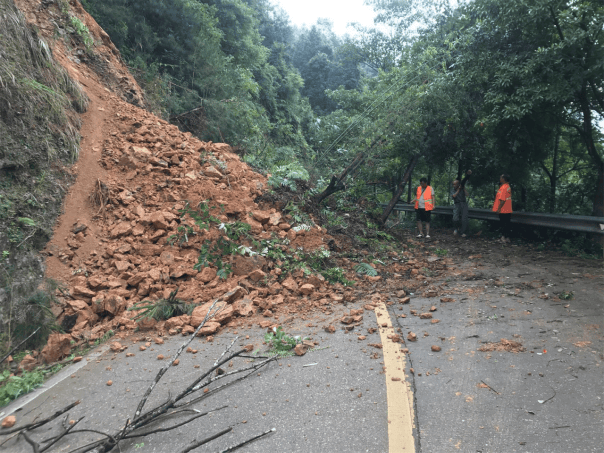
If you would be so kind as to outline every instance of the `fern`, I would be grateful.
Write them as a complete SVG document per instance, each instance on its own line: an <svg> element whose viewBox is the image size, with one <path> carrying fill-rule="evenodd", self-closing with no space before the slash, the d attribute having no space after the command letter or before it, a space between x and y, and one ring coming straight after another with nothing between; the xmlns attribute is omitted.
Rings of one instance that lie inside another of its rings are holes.
<svg viewBox="0 0 604 453"><path fill-rule="evenodd" d="M285 186L293 191L298 190L294 180L300 180L307 181L309 177L308 171L297 162L291 162L291 163L274 167L271 173L271 176L267 182L273 187Z"/></svg>
<svg viewBox="0 0 604 453"><path fill-rule="evenodd" d="M377 276L377 271L372 266L367 263L360 263L354 267L355 271L359 274L364 274L370 276Z"/></svg>

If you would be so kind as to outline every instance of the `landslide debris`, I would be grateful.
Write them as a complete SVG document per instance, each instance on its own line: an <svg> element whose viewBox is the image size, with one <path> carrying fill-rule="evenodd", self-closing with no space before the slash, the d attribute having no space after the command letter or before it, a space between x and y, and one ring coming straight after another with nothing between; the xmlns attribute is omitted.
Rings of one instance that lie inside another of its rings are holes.
<svg viewBox="0 0 604 453"><path fill-rule="evenodd" d="M56 293L56 303L50 308L65 332L52 335L42 353L33 356L50 363L65 357L74 346L107 337L110 330L124 335L136 329L153 330L158 334L191 334L207 311L209 303L218 298L223 311L202 328L201 335L211 335L225 327L258 324L269 328L296 319L307 319L311 310L333 315L335 307L366 294L374 302L389 299L379 293L405 295L405 290L420 288L435 296L439 290L425 283L447 266L445 262L427 254L419 243L416 252L404 251L404 257L393 251L381 264L373 264L368 253L347 249L347 257L328 257L334 241L322 227L297 225L288 213L280 211L267 194L267 179L240 160L227 143L204 143L133 104L144 105L140 90L119 59L119 53L108 37L76 1L66 11L56 11L54 3L41 7L33 1L18 0L28 19L46 33L56 17L76 17L85 24L96 45L82 54L82 37L70 36L74 49L65 45L64 39L54 42L53 52L69 73L81 82L92 101L83 134L83 155L72 173L79 175L65 202L65 213L57 224L53 239L46 249L48 273L66 286ZM324 276L304 264L305 260L332 261L327 277L344 282L362 278L353 271L354 263L367 260L381 276L366 276L353 289L340 283L330 284ZM179 305L173 317L139 317L146 305L174 311L169 300Z"/></svg>
<svg viewBox="0 0 604 453"><path fill-rule="evenodd" d="M222 296L223 311L201 331L205 335L212 334L238 317L250 317L261 310L265 318L261 323L269 326L277 322L273 317L301 299L314 300L326 299L334 291L320 274L305 275L300 269L287 276L279 260L267 255L265 248L272 247L280 254L304 253L326 247L329 238L320 227L293 229L288 218L274 208L259 205L253 201L266 189L266 178L250 169L227 144L203 142L143 110L113 98L112 104L116 111L108 126L110 134L103 140L101 166L107 171L105 179L97 181L86 208L93 211L94 229L82 221L75 222L65 240L66 247L55 247L48 253L60 260L72 273L66 280L68 296L59 293L55 314L75 341L97 340L109 330L154 329L172 334L189 332L201 322L212 300ZM190 308L189 313L164 321L146 317L135 323L136 305L168 299L177 289L179 302ZM218 258L221 266L198 264L200 252L204 247L219 245L213 253L221 254L220 244L230 241L224 232L233 227L242 228L245 234L237 243L237 253L226 252ZM94 247L82 247L92 236Z"/></svg>

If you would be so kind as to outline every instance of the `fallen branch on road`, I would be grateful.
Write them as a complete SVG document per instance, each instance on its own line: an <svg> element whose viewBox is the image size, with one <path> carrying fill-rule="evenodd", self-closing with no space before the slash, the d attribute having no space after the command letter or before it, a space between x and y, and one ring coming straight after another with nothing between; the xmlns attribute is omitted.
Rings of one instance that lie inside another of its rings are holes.
<svg viewBox="0 0 604 453"><path fill-rule="evenodd" d="M59 410L47 418L16 428L1 432L0 435L18 433L17 438L21 438L32 447L33 453L43 453L69 434L94 433L104 437L76 448L70 453L83 453L87 452L106 453L120 447L120 442L177 429L213 412L224 409L229 406L223 406L203 413L195 409L183 409L200 401L200 400L252 375L277 357L266 358L225 373L220 367L234 359L249 358L245 348L235 352L230 352L238 337L231 342L212 366L204 371L183 390L174 396L169 395L165 401L143 413L143 409L149 397L162 378L207 322L223 309L215 306L222 298L218 298L214 301L200 325L180 347L175 354L159 371L142 396L132 417L124 421L121 428L112 434L95 429L86 428L74 429L84 416L75 421L69 421L69 411L81 402L77 401ZM66 414L60 425L60 431L51 437L36 441L31 432L64 414ZM195 440L183 449L183 453L190 451L230 432L233 428L229 427L200 441ZM157 421L187 412L195 413L185 420L168 427L157 426ZM219 380L224 380L240 374L244 374L213 389L206 388ZM224 451L231 451L273 431L273 429ZM194 394L201 390L205 392L200 397ZM186 398L193 396L189 401L182 401Z"/></svg>

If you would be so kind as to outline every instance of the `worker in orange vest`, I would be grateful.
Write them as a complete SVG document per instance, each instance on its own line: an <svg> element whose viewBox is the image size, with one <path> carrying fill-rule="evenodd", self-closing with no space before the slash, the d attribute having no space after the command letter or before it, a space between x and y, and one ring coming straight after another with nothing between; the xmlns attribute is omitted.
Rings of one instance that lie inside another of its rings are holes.
<svg viewBox="0 0 604 453"><path fill-rule="evenodd" d="M422 222L426 223L426 239L430 238L430 222L431 212L434 208L434 192L431 186L428 185L428 180L425 178L420 178L420 185L417 189L416 195L416 199L411 202L415 202L415 207L418 233L417 237L420 238L424 237L423 235Z"/></svg>
<svg viewBox="0 0 604 453"><path fill-rule="evenodd" d="M499 240L504 243L510 243L512 205L512 195L511 188L509 184L510 177L507 173L500 176L500 187L497 193L493 206L492 211L496 212L499 216L500 222L500 228L502 236Z"/></svg>

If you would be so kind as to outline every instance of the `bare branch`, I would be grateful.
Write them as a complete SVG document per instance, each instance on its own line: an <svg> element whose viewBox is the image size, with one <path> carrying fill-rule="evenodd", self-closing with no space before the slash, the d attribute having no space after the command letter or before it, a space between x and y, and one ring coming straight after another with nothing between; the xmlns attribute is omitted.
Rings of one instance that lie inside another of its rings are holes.
<svg viewBox="0 0 604 453"><path fill-rule="evenodd" d="M6 359L22 345L39 331L41 327L38 327L36 330L25 339L21 342L15 347L11 350L0 360L0 364L4 362Z"/></svg>
<svg viewBox="0 0 604 453"><path fill-rule="evenodd" d="M27 430L31 431L55 419L61 415L68 411L77 405L80 404L80 400L75 402L56 412L50 416L44 419L37 422L28 424L24 426L6 430L3 430L0 435L5 435L10 434L14 432Z"/></svg>
<svg viewBox="0 0 604 453"><path fill-rule="evenodd" d="M40 448L39 444L35 442L29 437L25 431L24 431L19 434L24 438L24 439L27 443L31 445L34 451L34 453L40 453Z"/></svg>
<svg viewBox="0 0 604 453"><path fill-rule="evenodd" d="M196 415L183 422L177 424L167 428L160 428L143 433L137 434L130 434L123 437L122 439L127 439L146 436L148 435L172 430L189 423L194 420L210 413L218 411L228 407L229 406L223 406L216 409L202 413Z"/></svg>
<svg viewBox="0 0 604 453"><path fill-rule="evenodd" d="M231 431L232 431L232 427L230 427L220 432L200 441L194 441L182 450L181 449L181 453L187 453L198 447L226 434Z"/></svg>
<svg viewBox="0 0 604 453"><path fill-rule="evenodd" d="M272 429L251 438L239 444L230 447L224 450L222 450L218 453L226 453L231 452L246 445L251 442L267 435L271 433L276 431L276 428L272 428Z"/></svg>
<svg viewBox="0 0 604 453"><path fill-rule="evenodd" d="M49 448L70 432L84 417L82 417L74 422L73 424L68 426L67 421L68 416L66 416L62 423L63 427L63 432L61 433L53 439L50 443L40 450L40 453L47 451Z"/></svg>
<svg viewBox="0 0 604 453"><path fill-rule="evenodd" d="M151 392L152 392L156 385L168 369L172 366L173 362L177 359L185 348L190 344L197 334L205 324L207 320L213 318L223 307L219 308L213 314L212 311L219 299L216 299L208 311L204 319L190 337L179 349L171 360L159 371L154 380L147 389L135 412L134 421L139 417L143 407L147 400Z"/></svg>

